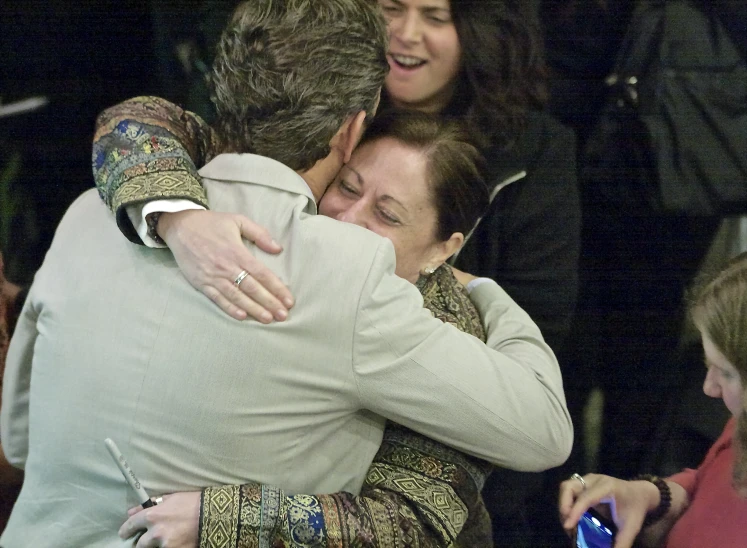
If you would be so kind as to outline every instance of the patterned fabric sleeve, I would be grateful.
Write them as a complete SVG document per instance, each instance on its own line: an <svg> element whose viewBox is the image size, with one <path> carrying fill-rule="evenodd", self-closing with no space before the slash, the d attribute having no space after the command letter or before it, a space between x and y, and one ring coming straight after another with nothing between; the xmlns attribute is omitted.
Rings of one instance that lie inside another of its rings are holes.
<svg viewBox="0 0 747 548"><path fill-rule="evenodd" d="M116 215L118 226L132 242L141 243L126 213L126 207L158 199L187 199L207 207L207 198L195 168L208 162L217 148L217 138L208 125L199 117L165 100L154 97L138 97L105 110L97 118L92 157L93 174L100 196Z"/></svg>
<svg viewBox="0 0 747 548"><path fill-rule="evenodd" d="M367 474L360 496L344 493L317 496L303 495L287 495L275 487L251 483L239 486L214 487L203 490L200 521L200 548L390 547L475 546L488 547L492 545L490 522L480 492L491 466L393 423L388 423L382 444ZM448 267L443 267L418 285L423 293L426 307L437 317L484 340L485 335L477 313L463 288L457 283Z"/></svg>

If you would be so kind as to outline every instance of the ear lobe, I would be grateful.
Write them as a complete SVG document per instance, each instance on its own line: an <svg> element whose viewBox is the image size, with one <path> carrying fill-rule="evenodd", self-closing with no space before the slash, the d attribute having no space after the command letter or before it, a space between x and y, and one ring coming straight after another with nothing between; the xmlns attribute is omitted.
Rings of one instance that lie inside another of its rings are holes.
<svg viewBox="0 0 747 548"><path fill-rule="evenodd" d="M361 139L364 131L365 126L366 112L364 111L359 111L355 116L350 118L344 133L343 138L342 147L344 159L344 164L349 162L353 152Z"/></svg>

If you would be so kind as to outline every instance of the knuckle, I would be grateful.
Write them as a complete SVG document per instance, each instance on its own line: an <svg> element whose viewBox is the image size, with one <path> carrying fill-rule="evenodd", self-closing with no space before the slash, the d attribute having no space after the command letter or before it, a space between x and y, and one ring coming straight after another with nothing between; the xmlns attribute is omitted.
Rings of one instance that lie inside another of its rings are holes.
<svg viewBox="0 0 747 548"><path fill-rule="evenodd" d="M144 516L144 520L145 524L149 530L155 526L155 522L156 522L153 512L147 511L146 512Z"/></svg>
<svg viewBox="0 0 747 548"><path fill-rule="evenodd" d="M219 293L227 298L234 294L237 289L236 285L234 284L232 280L230 281L224 278L219 278L221 279L216 280L215 286Z"/></svg>
<svg viewBox="0 0 747 548"><path fill-rule="evenodd" d="M203 289L203 293L212 301L217 304L220 297L220 293L214 288L212 287L207 287Z"/></svg>
<svg viewBox="0 0 747 548"><path fill-rule="evenodd" d="M224 273L230 276L235 268L233 265L233 262L221 257L215 261L214 266L215 266L214 270L216 274L220 273ZM234 275L238 275L238 270L237 270Z"/></svg>
<svg viewBox="0 0 747 548"><path fill-rule="evenodd" d="M246 305L249 298L243 293L242 289L233 286L230 291L230 292L226 294L226 298L232 303L236 306L242 308L246 309Z"/></svg>
<svg viewBox="0 0 747 548"><path fill-rule="evenodd" d="M260 263L258 263L254 273L252 274L255 279L260 281L266 285L273 282L274 274L266 267Z"/></svg>
<svg viewBox="0 0 747 548"><path fill-rule="evenodd" d="M241 290L245 293L250 296L254 296L258 293L260 286L254 278L253 276L247 276L242 282L241 286Z"/></svg>
<svg viewBox="0 0 747 548"><path fill-rule="evenodd" d="M252 274L262 268L262 263L257 260L247 249L239 259L239 264L245 265L245 269Z"/></svg>

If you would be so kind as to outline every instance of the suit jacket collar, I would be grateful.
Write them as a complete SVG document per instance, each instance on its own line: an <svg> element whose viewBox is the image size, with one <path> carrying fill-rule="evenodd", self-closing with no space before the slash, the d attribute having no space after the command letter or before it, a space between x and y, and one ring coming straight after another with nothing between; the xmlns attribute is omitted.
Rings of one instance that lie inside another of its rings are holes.
<svg viewBox="0 0 747 548"><path fill-rule="evenodd" d="M303 178L289 167L277 161L270 158L252 154L227 153L218 155L197 172L202 177L218 181L236 182L261 185L308 197L309 203L305 209L311 214L317 214L317 206L313 193Z"/></svg>

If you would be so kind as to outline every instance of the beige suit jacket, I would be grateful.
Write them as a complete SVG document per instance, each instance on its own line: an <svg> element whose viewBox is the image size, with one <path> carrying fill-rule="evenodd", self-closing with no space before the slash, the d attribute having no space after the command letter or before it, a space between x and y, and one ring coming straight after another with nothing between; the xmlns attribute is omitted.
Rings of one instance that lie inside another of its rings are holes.
<svg viewBox="0 0 747 548"><path fill-rule="evenodd" d="M541 470L564 462L573 437L557 362L532 321L493 283L476 288L475 298L489 332L488 346L429 316L415 287L394 275L394 254L391 242L361 228L316 215L314 197L300 176L275 161L251 155L221 155L201 170L213 209L243 213L266 227L285 250L276 257L251 249L290 286L297 302L286 322L269 325L230 319L186 282L168 250L151 250L126 242L94 190L86 192L69 209L32 287L10 348L0 421L2 442L10 462L26 469L26 482L1 543L3 547L120 546L117 530L136 501L102 444L106 436L114 439L151 495L251 480L277 485L291 493L357 492L380 443L385 417L498 465L525 470Z"/></svg>

